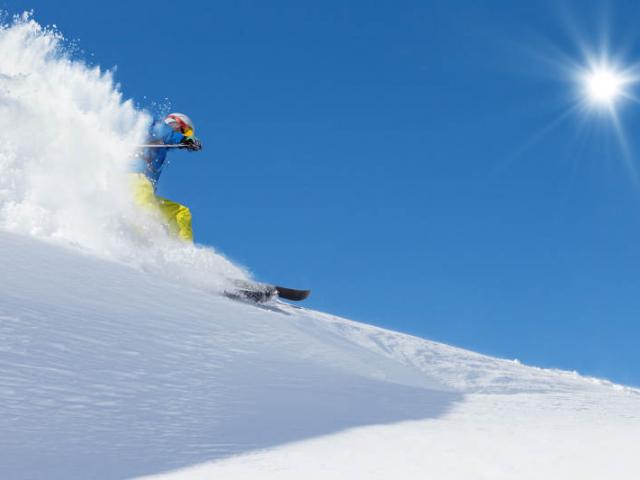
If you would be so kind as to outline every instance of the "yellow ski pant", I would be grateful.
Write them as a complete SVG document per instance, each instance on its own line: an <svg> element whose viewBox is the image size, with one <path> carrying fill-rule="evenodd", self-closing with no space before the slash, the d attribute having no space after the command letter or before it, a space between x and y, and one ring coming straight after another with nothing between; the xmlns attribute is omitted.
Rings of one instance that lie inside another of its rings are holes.
<svg viewBox="0 0 640 480"><path fill-rule="evenodd" d="M135 203L144 208L157 211L160 213L171 233L184 241L193 242L192 221L191 213L188 207L158 196L155 194L153 185L149 179L143 174L132 174L132 187Z"/></svg>

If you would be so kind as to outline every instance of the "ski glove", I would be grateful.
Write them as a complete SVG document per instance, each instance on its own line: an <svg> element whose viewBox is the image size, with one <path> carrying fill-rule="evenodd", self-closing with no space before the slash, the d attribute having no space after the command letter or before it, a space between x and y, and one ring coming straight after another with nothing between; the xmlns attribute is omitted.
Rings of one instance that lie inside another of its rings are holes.
<svg viewBox="0 0 640 480"><path fill-rule="evenodd" d="M200 141L196 138L194 137L188 137L190 138L185 138L181 143L185 148L191 151L198 151L202 150L202 145Z"/></svg>

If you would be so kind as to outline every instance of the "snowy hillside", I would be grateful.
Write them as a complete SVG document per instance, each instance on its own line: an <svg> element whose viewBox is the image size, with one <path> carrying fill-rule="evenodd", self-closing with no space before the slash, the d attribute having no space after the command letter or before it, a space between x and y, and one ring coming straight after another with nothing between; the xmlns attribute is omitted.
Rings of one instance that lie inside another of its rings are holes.
<svg viewBox="0 0 640 480"><path fill-rule="evenodd" d="M0 235L0 367L0 461L3 479L122 479L153 474L154 478L385 478L637 478L640 467L637 451L640 434L640 392L564 372L532 368L322 314L279 305L263 309L149 276L135 269L14 234Z"/></svg>

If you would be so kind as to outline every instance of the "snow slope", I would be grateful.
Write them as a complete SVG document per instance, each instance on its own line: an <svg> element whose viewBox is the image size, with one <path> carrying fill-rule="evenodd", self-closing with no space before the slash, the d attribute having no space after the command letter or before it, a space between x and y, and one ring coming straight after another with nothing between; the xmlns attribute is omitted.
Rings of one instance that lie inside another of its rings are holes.
<svg viewBox="0 0 640 480"><path fill-rule="evenodd" d="M275 304L267 310L157 278L131 267L16 234L0 233L0 397L0 466L3 479L122 479L148 475L156 479L321 478L636 478L640 469L640 391L566 372L537 369L311 311Z"/></svg>

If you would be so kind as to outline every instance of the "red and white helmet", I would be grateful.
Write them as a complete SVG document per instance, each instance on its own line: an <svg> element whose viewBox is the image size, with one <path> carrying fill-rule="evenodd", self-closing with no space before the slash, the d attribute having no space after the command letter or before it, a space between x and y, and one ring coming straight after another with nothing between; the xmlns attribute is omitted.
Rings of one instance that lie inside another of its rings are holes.
<svg viewBox="0 0 640 480"><path fill-rule="evenodd" d="M194 136L195 127L191 119L186 115L181 113L171 113L165 117L164 122L171 127L174 131L179 132L188 137Z"/></svg>

